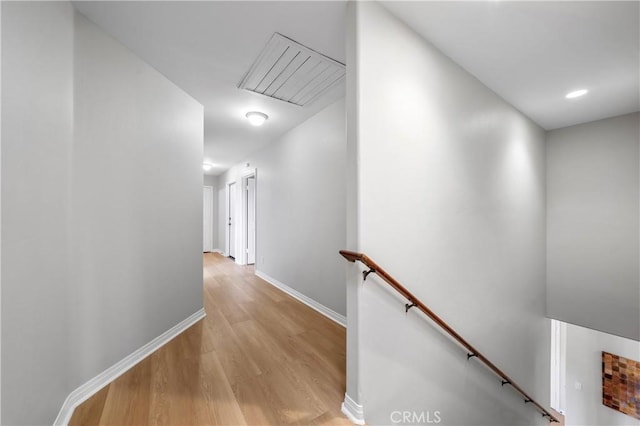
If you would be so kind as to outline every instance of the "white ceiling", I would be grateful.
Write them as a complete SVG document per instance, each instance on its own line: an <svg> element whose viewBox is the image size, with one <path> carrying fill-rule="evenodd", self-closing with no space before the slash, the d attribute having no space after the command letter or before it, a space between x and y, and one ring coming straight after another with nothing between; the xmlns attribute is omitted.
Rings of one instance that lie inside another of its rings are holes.
<svg viewBox="0 0 640 426"><path fill-rule="evenodd" d="M498 94L547 130L640 110L640 64L639 2L582 1L516 2L492 0L466 2L438 1L384 1L384 6ZM344 95L344 83L335 87L323 97L305 107L299 107L236 88L255 59L275 31L343 63L345 59L346 1L257 1L147 2L77 1L73 4L82 13L98 24L205 106L205 159L216 165L209 174L219 174ZM251 127L243 115L250 110L263 111L270 116L265 126ZM578 88L590 89L588 96L568 101L563 95Z"/></svg>
<svg viewBox="0 0 640 426"><path fill-rule="evenodd" d="M604 1L591 2L549 1L514 2L494 0L473 2L416 2L384 1L385 7L503 98L547 130L636 111L640 110L640 24L639 1L620 2ZM569 101L563 97L567 92L582 88L589 89L589 95Z"/></svg>
<svg viewBox="0 0 640 426"><path fill-rule="evenodd" d="M309 105L300 107L237 88L246 73L274 32L278 32L340 62L345 63L345 34L346 2L284 2L260 1L252 2L230 1L189 2L175 1L144 2L78 1L73 3L77 10L99 25L152 66L205 106L205 137L204 158L216 166L208 173L217 175L343 96L345 87L343 82ZM267 122L261 127L250 126L245 116L246 112L255 110L269 114Z"/></svg>

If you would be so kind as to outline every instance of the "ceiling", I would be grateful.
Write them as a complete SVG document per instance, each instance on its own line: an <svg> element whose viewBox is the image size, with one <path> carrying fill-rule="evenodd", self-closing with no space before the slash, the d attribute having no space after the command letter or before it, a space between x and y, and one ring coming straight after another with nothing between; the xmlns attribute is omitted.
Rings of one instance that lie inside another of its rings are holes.
<svg viewBox="0 0 640 426"><path fill-rule="evenodd" d="M621 2L603 1L586 2L556 1L513 2L495 0L470 2L418 2L384 1L384 6L447 55L490 88L541 126L549 130L640 110L640 13L638 1ZM564 99L566 92L587 88L590 92L584 97L571 100Z"/></svg>
<svg viewBox="0 0 640 426"><path fill-rule="evenodd" d="M563 127L640 110L640 2L585 2L555 1L516 2L492 0L466 2L444 1L383 1L384 6L499 95L547 130ZM202 1L198 2L182 1L75 1L74 6L205 106L205 160L215 164L209 174L217 175L280 136L344 95L344 81L308 106L301 107L239 89L239 84L273 33L277 32L345 64L346 1ZM270 118L263 127L250 127L244 115L253 110L265 112ZM571 100L563 98L567 92L582 88L590 90L586 96Z"/></svg>
<svg viewBox="0 0 640 426"><path fill-rule="evenodd" d="M304 121L344 95L344 81L331 89L312 103L302 107L239 89L239 84L274 32L278 32L314 50L340 62L345 63L345 34L346 2L333 2L212 1L204 2L162 1L156 2L138 1L75 1L76 9L100 26L152 66L205 106L204 158L215 166L208 174L216 175L245 159L250 154ZM252 127L245 117L246 112L257 110L265 113L270 117L262 127Z"/></svg>

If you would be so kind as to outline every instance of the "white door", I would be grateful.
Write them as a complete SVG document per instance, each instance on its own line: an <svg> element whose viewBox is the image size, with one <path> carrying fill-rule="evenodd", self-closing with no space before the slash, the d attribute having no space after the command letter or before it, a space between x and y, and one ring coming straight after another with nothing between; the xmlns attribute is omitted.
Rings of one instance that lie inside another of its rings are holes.
<svg viewBox="0 0 640 426"><path fill-rule="evenodd" d="M236 187L235 183L231 183L228 187L228 224L227 222L228 230L228 256L235 259L236 257L236 234L235 217L236 219L235 210L235 199L236 201L235 192Z"/></svg>
<svg viewBox="0 0 640 426"><path fill-rule="evenodd" d="M255 264L255 259L256 249L255 245L256 237L255 239L256 231L255 197L256 181L255 176L252 176L247 179L247 234L247 264Z"/></svg>
<svg viewBox="0 0 640 426"><path fill-rule="evenodd" d="M203 189L203 252L211 252L213 249L212 233L213 225L213 188L209 186L205 186Z"/></svg>

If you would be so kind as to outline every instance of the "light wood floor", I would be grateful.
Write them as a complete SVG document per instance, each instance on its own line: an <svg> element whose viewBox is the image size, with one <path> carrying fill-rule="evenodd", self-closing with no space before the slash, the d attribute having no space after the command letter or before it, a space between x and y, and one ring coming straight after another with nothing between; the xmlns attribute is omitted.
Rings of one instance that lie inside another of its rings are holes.
<svg viewBox="0 0 640 426"><path fill-rule="evenodd" d="M138 425L153 424L176 425L234 425L331 424L348 425L352 424L339 412L345 389L345 329L253 275L253 267L240 267L218 254L204 254L204 303L207 317L190 328L89 399L75 410L70 425Z"/></svg>

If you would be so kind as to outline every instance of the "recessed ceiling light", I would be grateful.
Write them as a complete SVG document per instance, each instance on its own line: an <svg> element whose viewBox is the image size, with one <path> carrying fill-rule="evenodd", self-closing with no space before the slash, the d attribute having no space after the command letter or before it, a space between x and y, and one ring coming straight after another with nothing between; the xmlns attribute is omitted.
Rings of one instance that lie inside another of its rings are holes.
<svg viewBox="0 0 640 426"><path fill-rule="evenodd" d="M209 171L213 168L213 164L211 163L206 162L204 163L203 164L203 170L205 171Z"/></svg>
<svg viewBox="0 0 640 426"><path fill-rule="evenodd" d="M588 90L586 89L582 89L578 90L570 92L567 94L565 96L566 99L571 99L575 98L580 97L588 93Z"/></svg>
<svg viewBox="0 0 640 426"><path fill-rule="evenodd" d="M260 112L254 111L246 113L246 116L250 123L254 126L260 126L264 124L264 123L268 118L269 117L265 114Z"/></svg>

